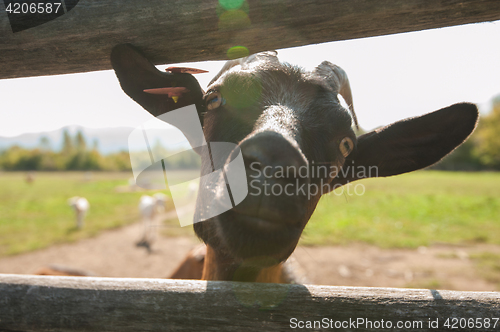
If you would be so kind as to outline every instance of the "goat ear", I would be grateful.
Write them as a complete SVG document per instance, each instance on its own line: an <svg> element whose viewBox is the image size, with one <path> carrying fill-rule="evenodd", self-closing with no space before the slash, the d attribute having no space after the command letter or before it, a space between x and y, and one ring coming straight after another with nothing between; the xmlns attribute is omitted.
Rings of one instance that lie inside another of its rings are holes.
<svg viewBox="0 0 500 332"><path fill-rule="evenodd" d="M199 113L201 112L203 92L197 80L189 73L176 71L164 72L159 71L153 64L134 47L129 44L120 44L113 48L111 54L111 62L123 90L128 95L154 116L158 116L166 112L186 106L195 104Z"/></svg>
<svg viewBox="0 0 500 332"><path fill-rule="evenodd" d="M357 148L346 160L334 183L343 184L363 178L370 177L383 177L405 173L427 167L437 162L465 141L475 128L478 118L478 110L474 104L459 103L419 117L406 119L358 137Z"/></svg>

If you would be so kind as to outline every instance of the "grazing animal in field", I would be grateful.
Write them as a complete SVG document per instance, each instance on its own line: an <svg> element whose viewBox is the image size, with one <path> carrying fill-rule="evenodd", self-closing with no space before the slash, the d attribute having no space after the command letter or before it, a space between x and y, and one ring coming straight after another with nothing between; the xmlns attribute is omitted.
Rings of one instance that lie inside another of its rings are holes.
<svg viewBox="0 0 500 332"><path fill-rule="evenodd" d="M191 105L196 107L206 142L230 142L238 146L221 161L226 166L240 150L244 161L249 194L237 205L219 215L194 224L194 230L207 246L202 275L202 279L268 282L287 282L291 280L283 264L294 250L303 230L322 195L343 185L363 178L391 176L416 170L434 164L462 143L475 128L478 116L477 106L467 103L456 104L425 115L401 121L357 137L351 126L357 125L349 82L346 74L340 67L325 61L309 72L279 61L276 52L264 52L240 59L228 61L210 83L205 93L191 73L173 70L161 72L131 45L125 44L113 47L111 61L122 88L128 95L155 116ZM220 204L220 200L208 199L202 188L209 184L201 182L197 200L197 209ZM212 172L212 160L202 153L202 175ZM341 94L349 108L343 107L337 97ZM224 188L226 179L222 176L215 180ZM325 167L327 171L320 171L319 166Z"/></svg>
<svg viewBox="0 0 500 332"><path fill-rule="evenodd" d="M156 234L156 230L154 224L155 219L159 214L164 212L166 207L167 201L167 196L162 193L156 193L152 196L146 195L141 196L139 203L139 209L143 223L144 227L143 235L140 241L135 245L145 247L149 254L152 252L151 246L155 239Z"/></svg>
<svg viewBox="0 0 500 332"><path fill-rule="evenodd" d="M145 247L149 254L152 252L151 245L154 239L154 234L153 224L157 206L156 203L156 199L153 197L148 195L144 195L140 197L139 206L139 210L141 215L144 228L143 235L140 241L136 243L137 246L141 246Z"/></svg>
<svg viewBox="0 0 500 332"><path fill-rule="evenodd" d="M68 204L74 209L76 217L76 227L79 229L83 228L85 216L90 206L88 201L86 198L82 197L74 196L76 197L73 197L68 200Z"/></svg>

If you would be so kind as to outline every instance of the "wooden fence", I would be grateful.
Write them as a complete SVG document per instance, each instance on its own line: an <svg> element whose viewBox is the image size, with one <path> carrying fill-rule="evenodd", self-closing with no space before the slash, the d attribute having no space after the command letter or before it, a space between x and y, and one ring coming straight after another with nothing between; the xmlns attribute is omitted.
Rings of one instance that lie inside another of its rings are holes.
<svg viewBox="0 0 500 332"><path fill-rule="evenodd" d="M164 0L80 0L72 10L52 21L27 30L12 33L8 18L4 13L4 3L0 2L0 54L1 61L0 78L9 78L72 73L111 69L109 58L111 48L116 44L128 42L140 47L155 64L227 59L227 51L234 46L244 46L252 53L264 50L277 49L324 42L382 35L500 19L500 1L496 0L347 0L244 0L240 10L226 11L219 3L238 3L238 1Z"/></svg>
<svg viewBox="0 0 500 332"><path fill-rule="evenodd" d="M149 279L29 276L24 275L0 275L0 331L170 331L286 331L311 326L308 330L383 331L447 331L446 325L458 327L457 331L500 331L500 292L468 292L415 289L345 287L196 281L183 280Z"/></svg>

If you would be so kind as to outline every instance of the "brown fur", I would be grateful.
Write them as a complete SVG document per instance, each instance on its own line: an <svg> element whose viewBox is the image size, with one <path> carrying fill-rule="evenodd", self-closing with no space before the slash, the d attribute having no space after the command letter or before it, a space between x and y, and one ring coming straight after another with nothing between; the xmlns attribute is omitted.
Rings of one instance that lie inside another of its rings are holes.
<svg viewBox="0 0 500 332"><path fill-rule="evenodd" d="M34 275L57 276L85 276L87 277L92 276L96 276L96 274L92 272L74 268L56 265L52 265L46 266L40 268L35 271Z"/></svg>
<svg viewBox="0 0 500 332"><path fill-rule="evenodd" d="M197 280L202 279L202 275L206 258L207 249L205 245L203 244L198 246L189 252L187 256L181 263L177 269L175 270L169 278L174 279L193 279Z"/></svg>
<svg viewBox="0 0 500 332"><path fill-rule="evenodd" d="M217 253L210 246L206 246L206 252L205 263L203 267L203 273L201 279L204 280L230 280L234 278L235 271L234 270L234 266L230 260L224 260L223 262L217 257ZM266 268L264 268L259 271L254 281L254 282L271 283L286 283L290 282L289 277L285 272L282 263Z"/></svg>

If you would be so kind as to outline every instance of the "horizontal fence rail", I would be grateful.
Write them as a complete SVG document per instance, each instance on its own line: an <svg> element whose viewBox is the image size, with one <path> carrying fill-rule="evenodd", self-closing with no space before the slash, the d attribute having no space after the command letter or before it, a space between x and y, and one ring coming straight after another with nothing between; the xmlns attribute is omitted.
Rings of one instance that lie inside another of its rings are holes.
<svg viewBox="0 0 500 332"><path fill-rule="evenodd" d="M176 331L288 331L292 329L335 329L359 331L376 330L406 331L410 330L427 331L446 330L446 323L451 327L455 324L459 331L495 331L500 329L500 292L470 292L412 289L344 287L246 283L156 279L33 276L0 274L0 331Z"/></svg>
<svg viewBox="0 0 500 332"><path fill-rule="evenodd" d="M139 1L135 0L80 0L64 14L43 24L13 33L4 2L0 2L0 54L2 62L0 78L9 78L72 73L111 69L109 55L112 47L117 44L128 42L140 47L154 63L159 64L191 61L224 60L228 58L228 50L236 46L243 46L251 53L262 51L333 41L390 34L500 19L500 0L449 0L445 1L425 0L414 1L400 0L373 1L369 0L278 0L244 0L239 8L231 8L237 1L164 0Z"/></svg>

